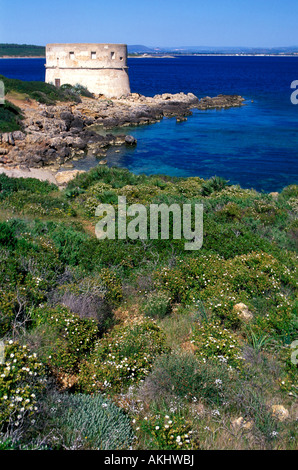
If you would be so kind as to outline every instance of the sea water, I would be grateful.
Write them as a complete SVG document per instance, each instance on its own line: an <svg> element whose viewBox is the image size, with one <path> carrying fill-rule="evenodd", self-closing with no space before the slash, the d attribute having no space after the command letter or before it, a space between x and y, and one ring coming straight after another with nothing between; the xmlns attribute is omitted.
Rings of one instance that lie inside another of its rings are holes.
<svg viewBox="0 0 298 470"><path fill-rule="evenodd" d="M121 147L117 153L113 148L108 153L108 164L127 168L135 173L156 174L162 173L174 176L197 176L208 178L215 175L223 177L233 184L239 184L245 188L254 188L260 191L280 191L284 186L298 182L298 106L291 103L291 83L298 78L298 57L192 56L182 56L174 58L128 58L131 91L140 93L147 96L164 93L191 92L200 97L222 94L238 94L245 98L245 106L223 110L193 110L193 114L184 122L177 123L175 119L164 119L157 124L121 129L115 132L132 134L139 141L135 148ZM24 80L45 80L45 59L0 59L0 73L10 78L18 78ZM75 167L87 169L99 163L93 158L75 162Z"/></svg>

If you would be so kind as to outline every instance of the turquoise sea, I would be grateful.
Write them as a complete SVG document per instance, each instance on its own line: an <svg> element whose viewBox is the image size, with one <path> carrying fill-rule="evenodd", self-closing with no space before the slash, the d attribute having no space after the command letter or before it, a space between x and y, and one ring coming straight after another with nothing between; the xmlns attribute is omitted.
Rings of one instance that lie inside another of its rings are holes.
<svg viewBox="0 0 298 470"><path fill-rule="evenodd" d="M125 132L133 135L139 140L136 148L121 148L119 153L109 151L109 164L125 167L136 173L162 173L178 176L198 176L206 178L216 175L223 177L232 183L266 192L281 190L284 186L298 182L298 105L291 104L291 83L298 78L298 57L206 57L182 56L174 59L166 58L128 59L129 72L132 91L151 96L162 93L191 92L200 97L221 94L240 94L246 99L246 106L234 109L202 111L194 110L193 114L186 122L176 123L176 119L165 119L161 122L147 126L125 128ZM1 59L0 64L0 73L8 77L26 80L44 80L44 59ZM77 167L87 167L96 164L93 159L77 162Z"/></svg>

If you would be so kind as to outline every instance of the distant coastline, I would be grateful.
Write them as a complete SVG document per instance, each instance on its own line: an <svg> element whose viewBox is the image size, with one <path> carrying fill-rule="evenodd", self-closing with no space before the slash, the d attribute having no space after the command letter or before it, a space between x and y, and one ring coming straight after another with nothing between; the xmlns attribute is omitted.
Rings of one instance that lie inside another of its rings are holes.
<svg viewBox="0 0 298 470"><path fill-rule="evenodd" d="M41 59L41 58L45 59L47 57L43 56L1 56L0 59Z"/></svg>
<svg viewBox="0 0 298 470"><path fill-rule="evenodd" d="M264 54L238 53L185 53L181 54L173 54L169 55L163 54L128 54L128 58L168 58L189 57L221 57L219 56L226 57L298 57L298 53L292 54Z"/></svg>
<svg viewBox="0 0 298 470"><path fill-rule="evenodd" d="M165 54L128 54L128 58L146 59L153 58L158 59L156 58L165 59L167 58L172 59L180 57L240 57L297 57L298 59L298 54L239 54L233 53L235 54L229 53L231 54L225 53L194 53L190 54L184 53L186 54L169 54L171 55ZM0 59L46 59L46 56L1 56Z"/></svg>

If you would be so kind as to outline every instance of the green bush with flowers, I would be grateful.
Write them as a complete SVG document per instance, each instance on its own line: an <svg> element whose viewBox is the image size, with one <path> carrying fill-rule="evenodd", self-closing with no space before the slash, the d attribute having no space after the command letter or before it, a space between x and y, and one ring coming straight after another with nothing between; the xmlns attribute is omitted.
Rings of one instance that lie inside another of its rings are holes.
<svg viewBox="0 0 298 470"><path fill-rule="evenodd" d="M117 325L108 333L103 336L96 344L93 352L88 360L81 363L78 386L82 392L91 393L97 390L103 391L110 390L117 392L123 388L127 388L130 384L135 384L146 377L150 371L155 358L160 354L166 351L165 340L164 334L153 320L145 319L147 320L141 320L134 324L122 325Z"/></svg>
<svg viewBox="0 0 298 470"><path fill-rule="evenodd" d="M256 332L270 334L274 339L279 341L283 344L291 343L293 341L297 338L298 320L297 314L298 308L298 301L286 293L281 292L277 292L271 296L263 296L252 300L252 304L256 312L253 325Z"/></svg>
<svg viewBox="0 0 298 470"><path fill-rule="evenodd" d="M284 283L294 287L297 281L296 269L292 270L285 266L271 255L261 252L253 252L248 254L237 256L233 259L224 260L221 256L211 254L198 256L197 258L190 258L186 261L180 259L174 268L163 268L155 273L156 286L162 290L170 293L173 302L178 302L189 304L195 302L198 295L203 300L215 297L220 293L222 296L227 294L242 299L248 296L264 295L268 291L272 293L278 292Z"/></svg>
<svg viewBox="0 0 298 470"><path fill-rule="evenodd" d="M160 414L145 417L141 419L137 416L135 420L136 431L141 430L147 437L151 449L158 450L195 450L198 446L195 438L195 434L192 429L192 424L182 415L175 414L165 415L160 413Z"/></svg>
<svg viewBox="0 0 298 470"><path fill-rule="evenodd" d="M235 330L241 327L242 323L240 316L238 311L233 308L235 304L240 302L240 297L243 303L243 297L232 293L228 294L223 291L219 294L215 288L210 297L206 299L207 295L204 295L204 299L206 298L204 303L205 308L211 312L215 318L219 319L224 326L231 329Z"/></svg>
<svg viewBox="0 0 298 470"><path fill-rule="evenodd" d="M17 342L10 340L4 343L4 362L0 364L0 425L10 424L16 428L23 422L26 417L32 417L38 408L38 401L46 382L43 366L36 356L36 353L31 353L26 345L22 346Z"/></svg>
<svg viewBox="0 0 298 470"><path fill-rule="evenodd" d="M193 335L191 340L195 348L195 353L198 358L204 362L208 359L214 359L216 362L225 364L231 368L242 369L244 363L241 354L241 346L238 340L234 334L222 326L219 321L214 320L212 321L199 323L194 328Z"/></svg>
<svg viewBox="0 0 298 470"><path fill-rule="evenodd" d="M50 308L46 306L32 310L31 314L33 323L39 330L41 336L45 336L45 344L41 346L40 351L41 358L53 372L76 372L78 367L79 362L87 357L98 336L98 328L94 319L83 319L77 314L72 313L66 308L62 307Z"/></svg>

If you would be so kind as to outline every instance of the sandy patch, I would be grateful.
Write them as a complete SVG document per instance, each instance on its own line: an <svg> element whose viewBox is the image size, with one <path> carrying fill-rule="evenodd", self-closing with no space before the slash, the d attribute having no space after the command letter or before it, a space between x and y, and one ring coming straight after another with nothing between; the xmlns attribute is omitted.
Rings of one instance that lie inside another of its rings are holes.
<svg viewBox="0 0 298 470"><path fill-rule="evenodd" d="M49 170L33 168L25 170L17 169L12 169L0 168L0 173L5 173L7 176L17 178L21 177L26 178L35 178L41 181L48 181L57 185L57 180L56 182L55 176L56 172L53 172Z"/></svg>

